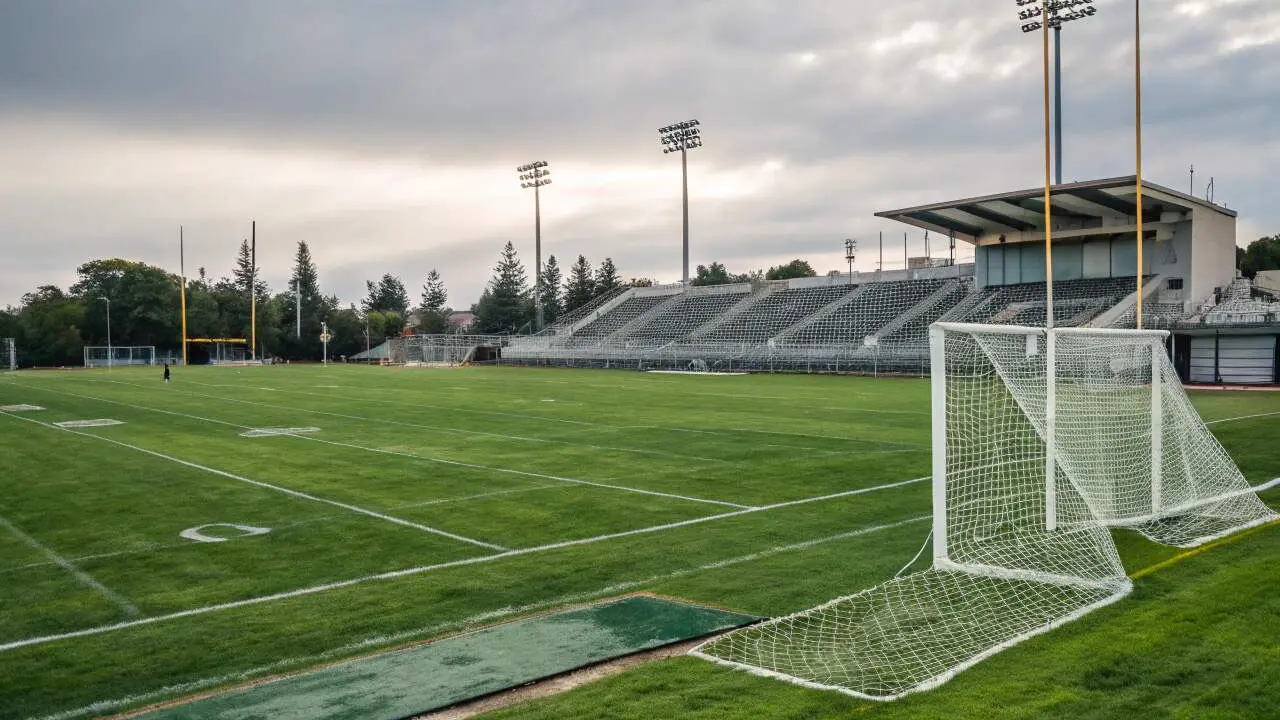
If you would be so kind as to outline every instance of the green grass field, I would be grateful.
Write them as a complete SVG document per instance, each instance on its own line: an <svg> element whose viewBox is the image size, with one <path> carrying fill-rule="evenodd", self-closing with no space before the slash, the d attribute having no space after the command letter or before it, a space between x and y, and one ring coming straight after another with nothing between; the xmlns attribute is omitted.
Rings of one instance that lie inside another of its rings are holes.
<svg viewBox="0 0 1280 720"><path fill-rule="evenodd" d="M929 530L929 387L927 381L813 376L680 376L599 371L480 368L426 370L347 366L180 368L167 386L155 369L0 374L0 406L27 404L45 409L0 415L0 718L80 717L104 714L399 646L566 605L643 590L763 616L787 614L883 581L914 556ZM1144 576L1132 598L1005 652L931 693L884 706L762 679L689 658L656 663L557 697L498 713L502 717L863 717L1030 717L1259 717L1280 705L1280 686L1269 677L1280 660L1273 633L1280 625L1280 528L1267 528ZM1252 483L1280 476L1280 393L1202 392L1193 397L1205 420L1230 420L1212 426ZM1135 571L1178 554L1121 533L1125 565ZM318 427L305 435L243 437L249 429ZM93 419L122 421L111 426L64 430L52 423ZM181 534L198 529L225 542L199 542ZM250 536L219 523L271 530Z"/></svg>

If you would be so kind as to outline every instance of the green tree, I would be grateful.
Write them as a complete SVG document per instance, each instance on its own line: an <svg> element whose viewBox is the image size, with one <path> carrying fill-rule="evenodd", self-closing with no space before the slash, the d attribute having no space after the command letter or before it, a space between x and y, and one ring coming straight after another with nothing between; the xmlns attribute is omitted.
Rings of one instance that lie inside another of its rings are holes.
<svg viewBox="0 0 1280 720"><path fill-rule="evenodd" d="M595 296L596 283L590 264L583 255L579 255L578 259L570 268L568 277L565 286L565 292L563 306L564 312L571 312L589 303Z"/></svg>
<svg viewBox="0 0 1280 720"><path fill-rule="evenodd" d="M1250 244L1244 251L1242 258L1238 252L1239 263L1241 274L1252 279L1260 271L1280 269L1280 233L1275 236L1260 238Z"/></svg>
<svg viewBox="0 0 1280 720"><path fill-rule="evenodd" d="M501 254L501 259L476 308L475 328L482 333L516 333L532 319L532 311L526 274L512 243L508 241Z"/></svg>
<svg viewBox="0 0 1280 720"><path fill-rule="evenodd" d="M400 279L390 274L384 274L378 282L366 281L368 295L362 302L362 309L366 312L392 312L402 318L406 317L410 301L405 286Z"/></svg>
<svg viewBox="0 0 1280 720"><path fill-rule="evenodd" d="M807 261L800 259L795 259L788 264L771 267L765 275L765 279L770 280L780 280L811 277L816 277L817 273Z"/></svg>
<svg viewBox="0 0 1280 720"><path fill-rule="evenodd" d="M280 338L284 354L293 359L319 360L322 352L319 336L321 332L321 321L330 307L320 290L318 271L306 241L299 241L295 256L295 260L288 286L287 297L280 297ZM301 321L299 324L299 299L301 303Z"/></svg>
<svg viewBox="0 0 1280 720"><path fill-rule="evenodd" d="M541 279L541 285L538 290L538 295L543 307L544 317L544 323L548 325L555 322L563 312L563 301L561 295L561 288L562 274L555 255L550 255L542 270Z"/></svg>
<svg viewBox="0 0 1280 720"><path fill-rule="evenodd" d="M597 296L614 291L621 287L621 282L615 265L611 258L606 257L597 270L595 276L595 295Z"/></svg>
<svg viewBox="0 0 1280 720"><path fill-rule="evenodd" d="M85 317L86 309L82 300L68 295L56 286L47 285L23 296L19 315L20 337L23 343L23 353L26 361L35 365L78 365L83 362L83 348L85 344L80 329ZM105 303L99 301L99 305L105 313Z"/></svg>
<svg viewBox="0 0 1280 720"><path fill-rule="evenodd" d="M120 345L147 345L176 350L180 345L181 321L179 289L180 279L161 268L123 259L92 260L77 269L79 279L71 288L71 295L82 300L87 306L103 297L111 300L111 326L113 343ZM106 312L87 314L81 335L88 345L106 344Z"/></svg>
<svg viewBox="0 0 1280 720"><path fill-rule="evenodd" d="M697 265L695 276L692 280L692 285L697 286L701 286L722 285L731 283L732 281L727 270L723 264L716 262L712 262L710 266Z"/></svg>
<svg viewBox="0 0 1280 720"><path fill-rule="evenodd" d="M428 334L439 334L447 331L447 318L449 311L447 306L448 294L438 270L433 268L428 275L422 291L421 302L419 313L419 328L421 332Z"/></svg>
<svg viewBox="0 0 1280 720"><path fill-rule="evenodd" d="M651 278L645 278L632 278L627 281L626 285L629 287L652 287L656 285L656 281Z"/></svg>

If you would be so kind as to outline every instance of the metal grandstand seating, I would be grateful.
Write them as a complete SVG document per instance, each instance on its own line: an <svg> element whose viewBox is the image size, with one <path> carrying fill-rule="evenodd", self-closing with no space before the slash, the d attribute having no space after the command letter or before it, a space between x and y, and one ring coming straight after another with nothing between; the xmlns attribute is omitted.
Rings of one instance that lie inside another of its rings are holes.
<svg viewBox="0 0 1280 720"><path fill-rule="evenodd" d="M985 323L1044 323L1044 283L975 289L972 265L926 270L771 282L767 284L627 289L535 338L513 338L504 352L505 361L635 368L924 373L928 368L927 327L939 320ZM1133 300L1133 278L1062 281L1055 283L1055 319L1058 325L1080 325L1101 320L1109 323L1122 312L1122 301Z"/></svg>
<svg viewBox="0 0 1280 720"><path fill-rule="evenodd" d="M834 308L832 312L815 316L808 321L799 324L778 338L777 344L796 346L817 345L862 345L866 337L871 336L902 313L909 310L943 286L946 280L928 279L892 282L874 282L865 284L848 296L846 303Z"/></svg>
<svg viewBox="0 0 1280 720"><path fill-rule="evenodd" d="M690 342L705 343L726 342L740 344L757 344L765 342L824 307L841 298L850 295L854 288L846 284L821 287L804 287L795 289L785 286L772 288L757 301L736 314L708 327L690 338Z"/></svg>
<svg viewBox="0 0 1280 720"><path fill-rule="evenodd" d="M625 328L609 340L627 344L631 347L659 347L683 338L707 323L715 320L731 308L750 297L751 285L727 285L693 289L672 299L669 303L658 308L647 316L642 316L644 322L635 327Z"/></svg>
<svg viewBox="0 0 1280 720"><path fill-rule="evenodd" d="M633 321L673 298L675 295L632 295L574 332L570 339L571 346L578 347L597 344L604 338L622 329Z"/></svg>
<svg viewBox="0 0 1280 720"><path fill-rule="evenodd" d="M963 311L951 313L943 318L948 321L992 324L1043 325L1045 321L1045 284L1040 282L986 288L983 299ZM1054 323L1058 326L1079 326L1087 323L1134 292L1136 282L1132 277L1059 281L1054 282Z"/></svg>

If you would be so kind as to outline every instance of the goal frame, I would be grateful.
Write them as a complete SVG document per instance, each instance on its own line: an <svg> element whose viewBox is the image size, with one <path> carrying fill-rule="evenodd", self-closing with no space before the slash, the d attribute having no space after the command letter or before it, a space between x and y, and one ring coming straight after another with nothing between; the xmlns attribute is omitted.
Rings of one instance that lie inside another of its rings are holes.
<svg viewBox="0 0 1280 720"><path fill-rule="evenodd" d="M13 338L0 338L0 370L14 371L17 369L16 340Z"/></svg>
<svg viewBox="0 0 1280 720"><path fill-rule="evenodd" d="M155 346L112 346L83 346L84 368L90 368L124 366L155 366L157 354ZM92 351L103 351L106 355L105 359L100 356L95 358Z"/></svg>

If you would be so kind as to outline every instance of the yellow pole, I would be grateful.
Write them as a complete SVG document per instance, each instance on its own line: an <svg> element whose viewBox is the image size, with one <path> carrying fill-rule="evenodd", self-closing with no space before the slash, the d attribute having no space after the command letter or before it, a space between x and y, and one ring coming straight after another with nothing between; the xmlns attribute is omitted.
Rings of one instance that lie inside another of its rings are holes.
<svg viewBox="0 0 1280 720"><path fill-rule="evenodd" d="M180 270L181 284L180 288L181 306L181 327L182 349L182 362L184 367L188 365L187 349L188 345L187 334L187 315L185 289L186 282L185 277L184 242L183 227L180 225Z"/></svg>
<svg viewBox="0 0 1280 720"><path fill-rule="evenodd" d="M1136 327L1140 330L1143 326L1144 246L1143 189L1142 158L1143 154L1142 136L1141 61L1140 0L1134 0L1135 18L1135 113L1136 135L1136 213L1137 233L1136 237L1137 247L1137 286Z"/></svg>
<svg viewBox="0 0 1280 720"><path fill-rule="evenodd" d="M1044 196L1045 237L1046 305L1046 328L1052 329L1054 325L1053 304L1052 226L1051 193L1051 124L1050 101L1050 55L1048 9L1046 1L1042 5L1044 89L1044 147L1045 173Z"/></svg>

